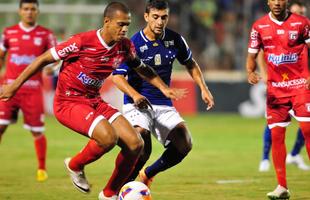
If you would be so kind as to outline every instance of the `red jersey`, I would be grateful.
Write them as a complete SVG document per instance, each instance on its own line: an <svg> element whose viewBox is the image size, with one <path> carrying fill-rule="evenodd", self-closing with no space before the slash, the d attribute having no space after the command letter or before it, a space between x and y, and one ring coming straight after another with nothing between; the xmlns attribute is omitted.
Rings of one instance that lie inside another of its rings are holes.
<svg viewBox="0 0 310 200"><path fill-rule="evenodd" d="M13 82L30 63L37 57L43 53L50 48L56 45L56 38L50 30L39 25L29 28L24 27L21 22L19 24L9 27L5 28L0 43L0 49L8 53L6 60L6 64L5 81L7 83ZM21 88L21 91L27 91L35 89L40 89L42 82L42 76L41 72L38 72L27 81L24 84Z"/></svg>
<svg viewBox="0 0 310 200"><path fill-rule="evenodd" d="M307 44L310 40L309 20L302 16L290 13L287 19L282 22L276 20L271 17L271 12L256 21L253 25L250 36L248 48L248 53L258 53L259 49L262 48L264 52L264 57L268 67L267 68L268 79L267 84L267 95L278 97L286 97L304 93L307 92L305 86L306 81L309 76L308 63L308 51Z"/></svg>
<svg viewBox="0 0 310 200"><path fill-rule="evenodd" d="M111 73L115 69L130 56L135 56L135 48L129 39L125 38L111 46L109 46L105 43L100 34L100 30L93 30L75 35L68 40L51 49L51 52L55 60L64 60L60 71L56 93L56 96L60 97L95 96L99 96L99 91L104 81Z"/></svg>

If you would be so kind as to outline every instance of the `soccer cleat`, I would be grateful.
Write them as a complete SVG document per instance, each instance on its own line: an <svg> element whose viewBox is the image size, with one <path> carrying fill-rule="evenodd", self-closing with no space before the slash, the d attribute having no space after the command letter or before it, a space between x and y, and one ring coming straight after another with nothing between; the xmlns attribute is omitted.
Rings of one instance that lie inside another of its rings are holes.
<svg viewBox="0 0 310 200"><path fill-rule="evenodd" d="M117 196L115 195L111 196L113 197L108 197L104 196L104 195L103 191L101 191L98 196L98 200L117 200Z"/></svg>
<svg viewBox="0 0 310 200"><path fill-rule="evenodd" d="M72 158L66 158L64 161L65 168L66 168L69 173L71 180L73 184L80 192L85 193L89 193L90 191L90 187L85 175L85 174L83 170L79 171L74 171L69 168L69 163L71 159Z"/></svg>
<svg viewBox="0 0 310 200"><path fill-rule="evenodd" d="M38 169L37 172L37 181L42 182L48 179L48 175L46 171L42 169Z"/></svg>
<svg viewBox="0 0 310 200"><path fill-rule="evenodd" d="M139 171L139 177L140 181L146 185L146 186L150 188L151 185L153 181L154 177L150 178L148 178L145 172L146 167L145 169L145 167Z"/></svg>
<svg viewBox="0 0 310 200"><path fill-rule="evenodd" d="M307 165L304 161L301 155L299 154L298 154L294 156L293 156L290 154L288 154L286 158L286 164L295 164L299 169L307 171L308 170L310 170L310 166Z"/></svg>
<svg viewBox="0 0 310 200"><path fill-rule="evenodd" d="M267 197L271 200L282 200L280 199L284 200L288 200L290 198L290 194L289 190L282 186L278 185L276 189L274 191L267 193Z"/></svg>
<svg viewBox="0 0 310 200"><path fill-rule="evenodd" d="M259 167L259 172L265 172L269 171L270 167L270 161L267 159L265 159L261 161Z"/></svg>

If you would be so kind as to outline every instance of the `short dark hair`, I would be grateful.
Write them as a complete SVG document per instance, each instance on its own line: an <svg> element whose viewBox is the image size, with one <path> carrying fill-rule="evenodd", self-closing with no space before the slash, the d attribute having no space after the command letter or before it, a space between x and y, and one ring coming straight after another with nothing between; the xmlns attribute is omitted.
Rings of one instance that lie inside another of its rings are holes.
<svg viewBox="0 0 310 200"><path fill-rule="evenodd" d="M107 17L112 18L116 11L120 11L124 13L130 13L129 8L124 4L120 2L112 2L108 4L105 9L103 15L103 17Z"/></svg>
<svg viewBox="0 0 310 200"><path fill-rule="evenodd" d="M32 3L37 4L38 7L39 5L39 1L37 0L20 0L19 6L21 9L22 5L22 4L27 3Z"/></svg>
<svg viewBox="0 0 310 200"><path fill-rule="evenodd" d="M169 5L167 1L168 0L147 0L145 11L145 13L149 13L151 9L163 10L164 9L169 9Z"/></svg>
<svg viewBox="0 0 310 200"><path fill-rule="evenodd" d="M289 3L288 9L289 7L290 9L293 5L297 5L301 7L305 6L303 2L298 0L291 0Z"/></svg>

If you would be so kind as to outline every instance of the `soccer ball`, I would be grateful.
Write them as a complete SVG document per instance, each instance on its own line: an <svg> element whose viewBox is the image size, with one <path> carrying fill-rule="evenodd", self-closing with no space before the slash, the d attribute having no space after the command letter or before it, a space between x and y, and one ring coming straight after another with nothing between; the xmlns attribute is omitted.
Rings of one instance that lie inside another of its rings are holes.
<svg viewBox="0 0 310 200"><path fill-rule="evenodd" d="M151 194L149 189L146 185L141 182L136 181L132 181L127 183L121 188L118 198L118 200L151 200Z"/></svg>

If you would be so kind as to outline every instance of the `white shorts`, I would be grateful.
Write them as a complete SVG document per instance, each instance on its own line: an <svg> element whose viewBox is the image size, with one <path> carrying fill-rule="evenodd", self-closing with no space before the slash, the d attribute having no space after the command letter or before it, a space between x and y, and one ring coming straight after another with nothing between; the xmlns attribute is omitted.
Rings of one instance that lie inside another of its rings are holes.
<svg viewBox="0 0 310 200"><path fill-rule="evenodd" d="M174 107L162 105L152 105L153 110L147 109L149 110L139 110L135 108L133 104L125 104L123 107L123 114L130 123L134 126L139 126L151 132L157 140L165 146L166 146L166 139L171 130L175 128L179 123L184 122L184 120L179 114Z"/></svg>

